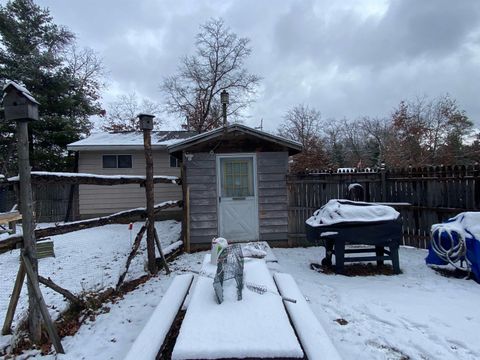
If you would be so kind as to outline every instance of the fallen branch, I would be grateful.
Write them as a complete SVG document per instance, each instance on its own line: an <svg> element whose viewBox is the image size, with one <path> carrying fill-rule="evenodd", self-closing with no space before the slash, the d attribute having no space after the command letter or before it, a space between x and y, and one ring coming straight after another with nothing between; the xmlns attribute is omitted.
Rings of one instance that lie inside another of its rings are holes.
<svg viewBox="0 0 480 360"><path fill-rule="evenodd" d="M38 229L35 230L35 235L36 239L40 239L46 237L58 235L74 231L96 227L114 223L130 222L140 220L146 218L146 212L145 208L137 208L116 213L108 216L85 220L67 223L50 227ZM14 249L23 242L23 238L21 234L16 235L12 235L0 241L0 254ZM180 201L168 201L155 205L154 209L156 214L162 210L175 207L181 207L183 203L180 199Z"/></svg>
<svg viewBox="0 0 480 360"><path fill-rule="evenodd" d="M84 302L69 291L68 290L63 288L56 284L49 278L45 278L39 275L38 278L39 282L44 285L50 288L56 292L62 295L68 300L73 303L80 306L84 307Z"/></svg>
<svg viewBox="0 0 480 360"><path fill-rule="evenodd" d="M32 183L40 183L45 184L50 183L73 184L96 185L106 185L137 184L144 185L146 180L145 176L129 175L101 175L86 173L53 172L34 171L31 174L31 179ZM168 176L158 175L154 177L154 183L182 184L180 178L173 176ZM19 181L19 176L15 176L7 179L10 183Z"/></svg>
<svg viewBox="0 0 480 360"><path fill-rule="evenodd" d="M131 251L127 259L125 268L124 272L120 275L119 279L116 285L116 290L118 291L124 280L128 271L130 264L134 257L137 252L144 234L146 230L148 221L142 226L142 227L139 232L138 232L133 244Z"/></svg>

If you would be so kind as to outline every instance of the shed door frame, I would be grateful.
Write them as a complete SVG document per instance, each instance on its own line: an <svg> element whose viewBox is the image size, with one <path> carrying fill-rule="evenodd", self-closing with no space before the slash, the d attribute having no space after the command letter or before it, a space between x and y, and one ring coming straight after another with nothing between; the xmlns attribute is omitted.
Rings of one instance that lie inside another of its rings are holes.
<svg viewBox="0 0 480 360"><path fill-rule="evenodd" d="M256 153L226 153L224 154L217 154L216 159L217 194L218 234L220 236L222 236L222 213L220 208L222 179L221 159L230 158L251 158L252 160L253 173L254 207L255 220L253 225L255 234L253 239L247 239L250 241L259 241L259 212L258 210L259 192L257 176L257 158ZM230 239L226 240L240 241L244 241L246 240Z"/></svg>

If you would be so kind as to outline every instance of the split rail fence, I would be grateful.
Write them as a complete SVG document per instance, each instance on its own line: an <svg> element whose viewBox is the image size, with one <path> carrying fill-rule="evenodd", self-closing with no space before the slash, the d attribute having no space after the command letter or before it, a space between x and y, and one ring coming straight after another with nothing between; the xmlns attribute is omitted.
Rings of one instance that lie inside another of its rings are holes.
<svg viewBox="0 0 480 360"><path fill-rule="evenodd" d="M350 184L357 183L363 186L364 192L364 200L370 202L389 203L399 211L403 219L403 244L420 248L428 247L430 235L430 229L432 224L441 222L461 212L468 211L480 211L480 165L473 166L433 167L393 169L380 169L373 171L365 171L337 173L331 172L313 172L302 174L288 175L287 179L289 192L288 201L289 224L288 233L290 243L305 244L305 220L312 215L314 211L332 199L348 198L348 188Z"/></svg>

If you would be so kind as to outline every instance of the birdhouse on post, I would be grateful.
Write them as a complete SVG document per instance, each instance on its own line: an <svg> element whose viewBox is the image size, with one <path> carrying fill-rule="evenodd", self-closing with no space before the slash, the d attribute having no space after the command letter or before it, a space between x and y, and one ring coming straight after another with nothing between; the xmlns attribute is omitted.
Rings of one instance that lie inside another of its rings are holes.
<svg viewBox="0 0 480 360"><path fill-rule="evenodd" d="M148 114L139 114L138 117L140 121L140 128L142 131L149 130L153 130L153 120L155 116Z"/></svg>
<svg viewBox="0 0 480 360"><path fill-rule="evenodd" d="M8 121L34 121L39 119L38 111L38 106L39 104L28 90L22 86L12 81L9 81L4 88L3 105L4 103L5 119Z"/></svg>

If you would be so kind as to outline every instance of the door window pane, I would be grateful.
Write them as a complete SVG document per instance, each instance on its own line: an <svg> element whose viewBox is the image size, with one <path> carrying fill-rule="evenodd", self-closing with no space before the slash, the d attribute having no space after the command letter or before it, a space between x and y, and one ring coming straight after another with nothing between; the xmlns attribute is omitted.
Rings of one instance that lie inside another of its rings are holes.
<svg viewBox="0 0 480 360"><path fill-rule="evenodd" d="M118 168L132 168L132 156L130 155L118 155Z"/></svg>
<svg viewBox="0 0 480 360"><path fill-rule="evenodd" d="M223 197L245 197L254 195L253 178L253 158L223 158L221 161L222 181L221 185Z"/></svg>
<svg viewBox="0 0 480 360"><path fill-rule="evenodd" d="M117 166L117 159L116 155L103 155L103 168L116 168Z"/></svg>

